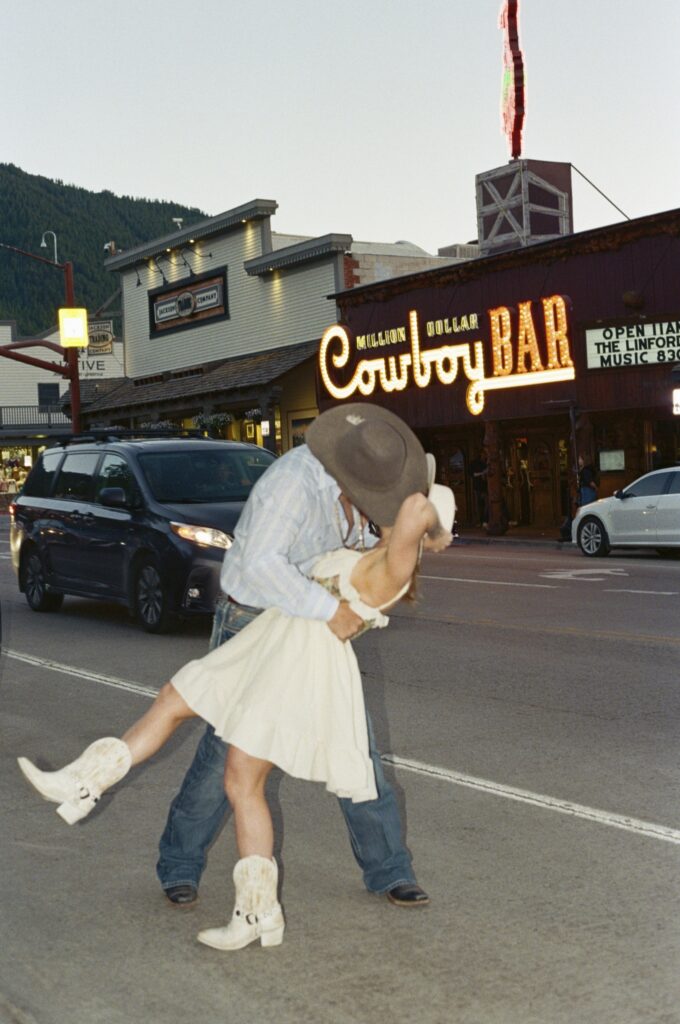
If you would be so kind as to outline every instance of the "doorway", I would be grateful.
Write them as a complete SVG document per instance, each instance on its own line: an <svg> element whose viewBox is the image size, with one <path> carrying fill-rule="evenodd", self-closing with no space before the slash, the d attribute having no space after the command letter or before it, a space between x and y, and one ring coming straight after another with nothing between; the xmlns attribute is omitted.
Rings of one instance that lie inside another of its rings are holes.
<svg viewBox="0 0 680 1024"><path fill-rule="evenodd" d="M503 444L504 494L510 525L553 528L559 525L565 514L562 509L568 488L568 437L561 438L552 434L527 432L523 434L514 434Z"/></svg>
<svg viewBox="0 0 680 1024"><path fill-rule="evenodd" d="M468 465L467 444L463 438L454 438L436 437L424 443L426 450L431 450L435 456L437 464L436 481L453 489L456 505L456 521L461 524L469 524L471 516L474 516L473 507L470 503L472 499L467 490Z"/></svg>

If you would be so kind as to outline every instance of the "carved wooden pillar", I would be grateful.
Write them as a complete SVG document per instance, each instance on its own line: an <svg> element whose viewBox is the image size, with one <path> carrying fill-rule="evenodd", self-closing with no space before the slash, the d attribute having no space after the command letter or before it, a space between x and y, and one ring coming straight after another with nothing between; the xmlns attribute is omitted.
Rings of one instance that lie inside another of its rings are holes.
<svg viewBox="0 0 680 1024"><path fill-rule="evenodd" d="M494 421L488 421L485 428L484 443L487 455L488 520L487 533L494 536L503 535L507 530L507 518L503 513L503 479L499 443L498 423Z"/></svg>
<svg viewBox="0 0 680 1024"><path fill-rule="evenodd" d="M580 412L576 418L576 437L577 455L583 455L586 462L595 462L594 429L588 412Z"/></svg>
<svg viewBox="0 0 680 1024"><path fill-rule="evenodd" d="M263 447L275 454L277 453L276 441L275 414L275 408L279 403L281 398L282 390L280 386L273 385L269 388L260 392L259 403L262 414L262 418L269 421L270 429L269 435L263 438Z"/></svg>

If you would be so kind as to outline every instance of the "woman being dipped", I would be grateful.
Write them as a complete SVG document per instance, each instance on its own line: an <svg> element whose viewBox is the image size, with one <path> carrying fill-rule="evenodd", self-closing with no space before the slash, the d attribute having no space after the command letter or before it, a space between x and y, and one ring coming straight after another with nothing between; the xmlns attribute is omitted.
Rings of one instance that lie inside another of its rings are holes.
<svg viewBox="0 0 680 1024"><path fill-rule="evenodd" d="M265 782L274 764L294 777L324 782L328 790L356 802L375 799L377 792L369 748L361 679L351 642L341 642L322 621L291 617L272 607L261 614L230 641L199 660L188 663L163 686L150 709L120 739L109 737L95 741L76 761L57 772L42 772L25 758L18 758L22 773L45 798L59 804L58 814L71 825L89 814L103 792L160 749L181 723L199 715L229 744L224 788L233 809L239 860L234 868L235 908L229 925L200 932L198 940L223 951L241 948L259 938L263 946L278 945L283 939L284 919L277 897L278 868L273 858L273 824L265 796ZM452 491L434 484L428 498L418 492L404 499L393 527L383 527L381 543L367 553L341 548L320 558L311 574L348 604L364 621L366 629L388 625L383 611L410 591L426 535L430 552L444 549L450 542L454 507Z"/></svg>

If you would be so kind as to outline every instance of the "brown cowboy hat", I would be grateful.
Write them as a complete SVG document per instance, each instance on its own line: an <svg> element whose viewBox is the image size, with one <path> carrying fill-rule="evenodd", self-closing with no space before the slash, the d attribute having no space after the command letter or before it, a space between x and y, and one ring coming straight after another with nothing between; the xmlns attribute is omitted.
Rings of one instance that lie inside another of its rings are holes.
<svg viewBox="0 0 680 1024"><path fill-rule="evenodd" d="M349 403L321 413L306 431L306 441L310 449L356 507L379 526L393 525L403 500L412 493L428 491L428 468L425 453L418 439L404 421L384 408L368 403Z"/></svg>

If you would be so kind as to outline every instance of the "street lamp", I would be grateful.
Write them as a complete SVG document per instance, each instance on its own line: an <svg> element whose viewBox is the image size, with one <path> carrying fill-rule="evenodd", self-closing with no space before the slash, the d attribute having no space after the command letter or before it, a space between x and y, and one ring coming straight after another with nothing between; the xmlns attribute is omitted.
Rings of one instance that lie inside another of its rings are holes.
<svg viewBox="0 0 680 1024"><path fill-rule="evenodd" d="M57 250L57 237L55 232L51 230L48 230L43 233L40 245L41 245L41 248L47 248L46 236L51 235L53 239L54 251L54 257L53 262L58 265Z"/></svg>
<svg viewBox="0 0 680 1024"><path fill-rule="evenodd" d="M41 246L46 246L45 234L53 234L55 257L55 262L0 241L0 249L11 251L28 258L55 267L64 273L65 293L65 307L72 310L75 306L73 275L73 264L69 260L62 264L56 261L57 246L55 233L48 231L43 234ZM74 434L80 433L80 386L78 359L76 347L66 347L65 360L69 369L54 371L69 379L71 388L71 412L72 430ZM27 340L0 346L1 355L44 369L53 370L53 365L13 350L37 346L50 348L64 356L64 349L44 340Z"/></svg>

